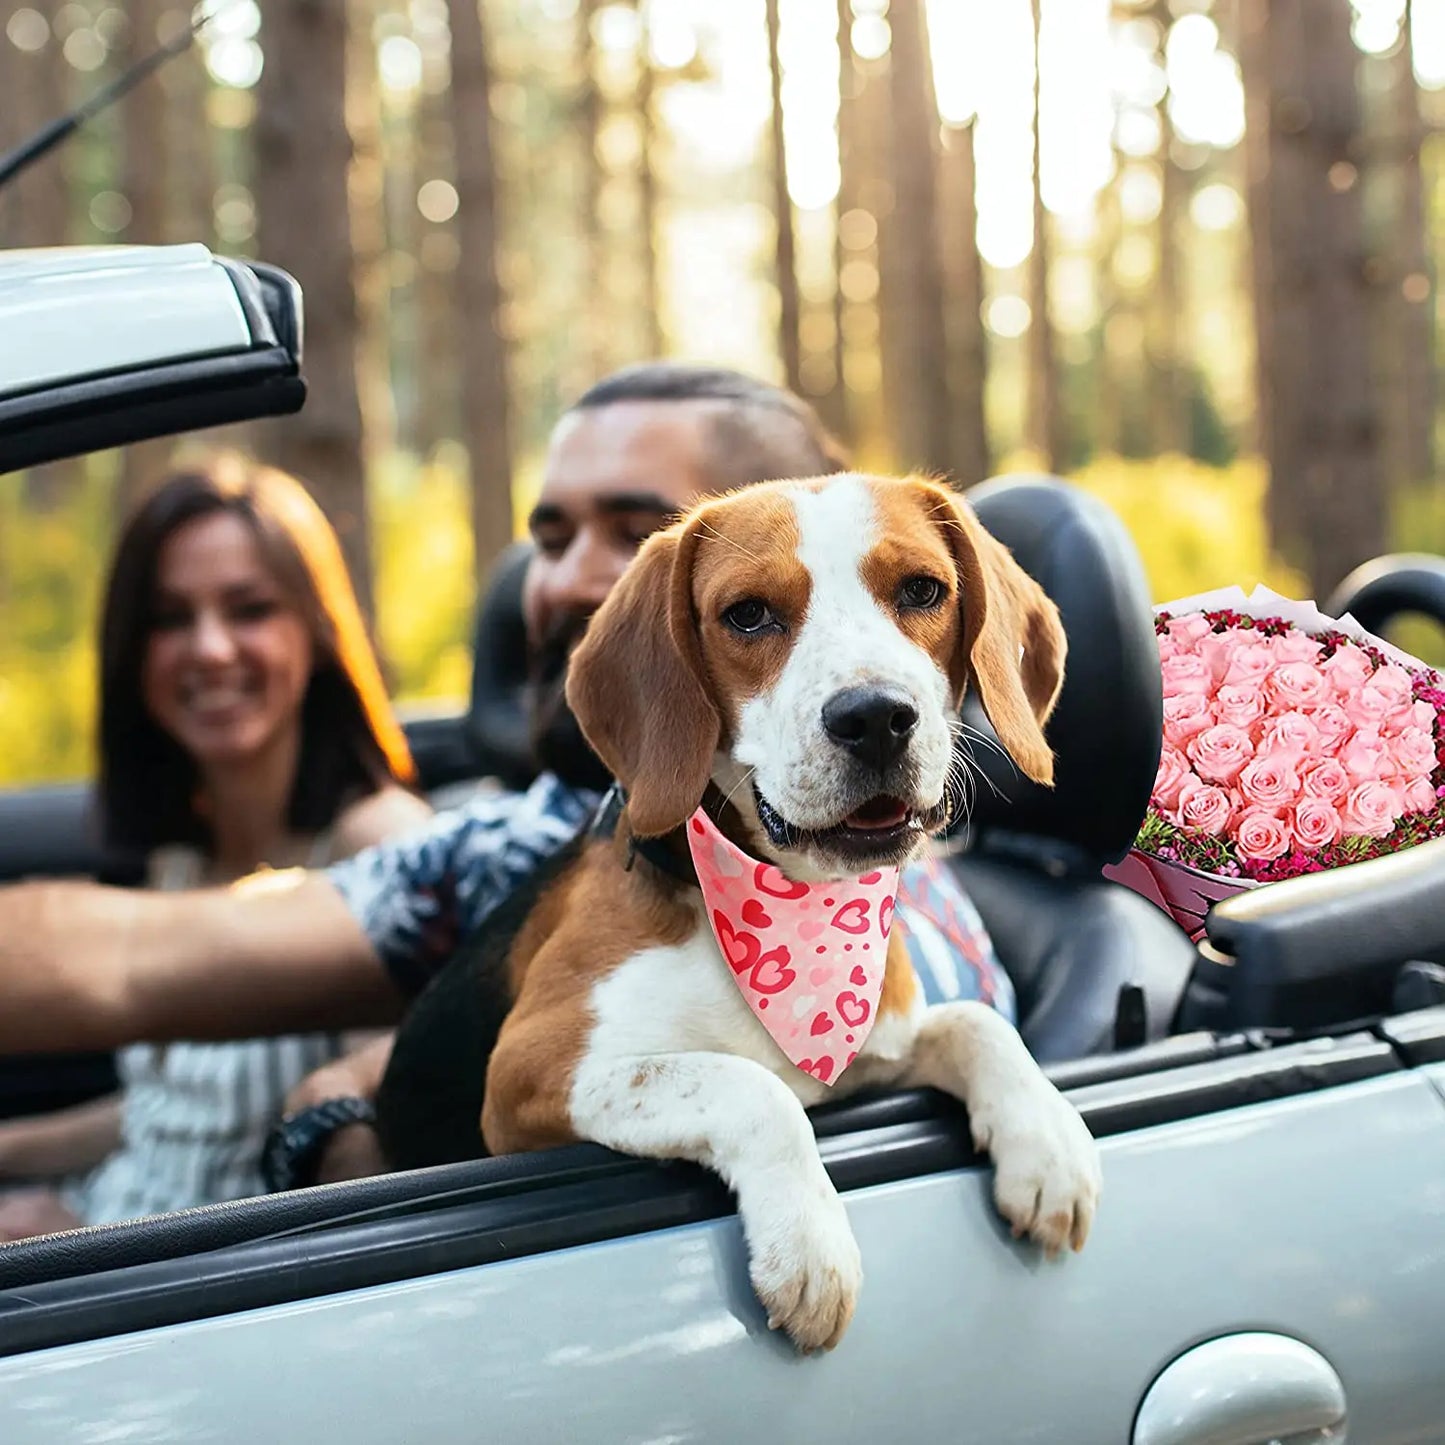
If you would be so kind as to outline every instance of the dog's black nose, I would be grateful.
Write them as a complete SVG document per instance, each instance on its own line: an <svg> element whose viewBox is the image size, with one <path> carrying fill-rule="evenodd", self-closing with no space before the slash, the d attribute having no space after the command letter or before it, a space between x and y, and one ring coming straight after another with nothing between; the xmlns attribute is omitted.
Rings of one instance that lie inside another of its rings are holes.
<svg viewBox="0 0 1445 1445"><path fill-rule="evenodd" d="M902 755L919 720L918 710L906 695L894 690L870 686L842 689L826 702L822 710L822 721L825 732L834 742L850 751L860 762L881 773Z"/></svg>

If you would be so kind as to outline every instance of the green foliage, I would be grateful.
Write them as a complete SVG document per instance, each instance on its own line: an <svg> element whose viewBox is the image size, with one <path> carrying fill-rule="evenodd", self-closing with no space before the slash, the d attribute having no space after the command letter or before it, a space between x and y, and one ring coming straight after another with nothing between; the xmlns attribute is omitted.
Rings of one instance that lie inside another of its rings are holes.
<svg viewBox="0 0 1445 1445"><path fill-rule="evenodd" d="M9 477L0 488L0 785L82 776L91 771L96 662L95 622L110 539L111 487L98 466L85 471L63 504L50 511L27 505L25 488Z"/></svg>

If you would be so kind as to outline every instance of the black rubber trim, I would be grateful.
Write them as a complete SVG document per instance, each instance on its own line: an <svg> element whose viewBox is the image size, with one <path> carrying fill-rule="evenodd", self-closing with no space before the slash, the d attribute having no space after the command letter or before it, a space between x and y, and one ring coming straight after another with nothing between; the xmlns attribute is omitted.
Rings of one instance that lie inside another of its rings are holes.
<svg viewBox="0 0 1445 1445"><path fill-rule="evenodd" d="M304 299L300 285L289 273L274 265L257 261L245 263L262 288L266 304L267 313L280 343L300 361L303 357L304 313Z"/></svg>
<svg viewBox="0 0 1445 1445"><path fill-rule="evenodd" d="M1220 1078L1217 1065L1197 1064L1142 1078L1127 1077L1070 1091L1070 1095L1098 1138L1181 1119L1317 1091L1399 1071L1403 1066L1390 1044L1366 1032L1335 1039L1321 1039L1252 1053L1230 1060L1227 1077Z"/></svg>
<svg viewBox="0 0 1445 1445"><path fill-rule="evenodd" d="M725 1187L699 1167L634 1160L588 1144L540 1154L466 1163L212 1208L0 1248L0 1356L258 1308L722 1217L734 1209ZM1368 1034L1292 1045L1087 1085L1069 1093L1097 1136L1161 1124L1385 1074L1401 1067L1390 1045ZM961 1107L939 1095L918 1093L838 1108L820 1117L820 1151L834 1183L845 1191L979 1164ZM840 1128L887 1106L919 1117L878 1127Z"/></svg>
<svg viewBox="0 0 1445 1445"><path fill-rule="evenodd" d="M88 378L40 395L19 396L0 401L0 474L50 461L156 437L261 417L295 413L303 404L307 390L291 353L279 346L245 353L207 357L145 369Z"/></svg>
<svg viewBox="0 0 1445 1445"><path fill-rule="evenodd" d="M281 344L271 320L261 280L247 264L226 257L214 256L214 260L228 276L236 293L251 334L252 346L258 348L272 348Z"/></svg>
<svg viewBox="0 0 1445 1445"><path fill-rule="evenodd" d="M1408 1065L1417 1066L1445 1061L1445 1007L1434 1007L1387 1019L1377 1026L1380 1036L1393 1045Z"/></svg>

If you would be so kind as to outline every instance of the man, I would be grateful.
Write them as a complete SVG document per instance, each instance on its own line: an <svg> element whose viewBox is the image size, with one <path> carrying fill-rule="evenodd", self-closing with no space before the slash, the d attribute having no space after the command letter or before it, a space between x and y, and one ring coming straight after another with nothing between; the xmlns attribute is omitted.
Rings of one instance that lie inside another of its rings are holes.
<svg viewBox="0 0 1445 1445"><path fill-rule="evenodd" d="M228 1038L392 1023L462 941L477 934L510 891L588 822L605 781L561 695L566 655L645 537L695 498L771 477L814 475L843 468L844 457L807 406L787 392L731 371L663 363L625 369L591 389L560 420L551 442L541 493L529 523L536 548L524 584L524 614L534 677L533 718L538 757L547 767L527 792L480 800L437 818L419 832L325 871L263 875L228 889L170 895L120 891L73 883L37 883L0 891L0 1053L113 1047L132 1040ZM935 996L992 995L1010 1007L1008 984L967 901L939 871L910 870L898 906L920 976ZM291 1101L297 1106L374 1095L390 1046L384 1041L313 1076ZM353 1157L328 1160L327 1178L380 1166L367 1130L347 1129ZM360 1106L322 1114L321 1134L366 1115ZM321 1139L313 1132L290 1151L314 1156Z"/></svg>

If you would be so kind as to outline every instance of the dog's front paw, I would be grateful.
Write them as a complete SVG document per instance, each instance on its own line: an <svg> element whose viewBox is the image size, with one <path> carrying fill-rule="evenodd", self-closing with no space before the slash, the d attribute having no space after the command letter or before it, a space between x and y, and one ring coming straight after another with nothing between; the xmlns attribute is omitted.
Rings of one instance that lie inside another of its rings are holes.
<svg viewBox="0 0 1445 1445"><path fill-rule="evenodd" d="M990 1152L995 1164L995 1200L1000 1213L1009 1221L1016 1237L1027 1234L1052 1257L1067 1245L1077 1251L1083 1247L1092 1226L1102 1186L1098 1148L1083 1119L1053 1085L1041 1079L1040 1086L1012 1096L1003 1106L973 1120L974 1143Z"/></svg>
<svg viewBox="0 0 1445 1445"><path fill-rule="evenodd" d="M829 1187L826 1192L810 1192L775 1201L774 1208L756 1211L747 1223L750 1251L750 1274L755 1289L768 1314L769 1328L782 1328L803 1353L832 1349L840 1341L853 1315L862 1280L861 1257L842 1202Z"/></svg>

